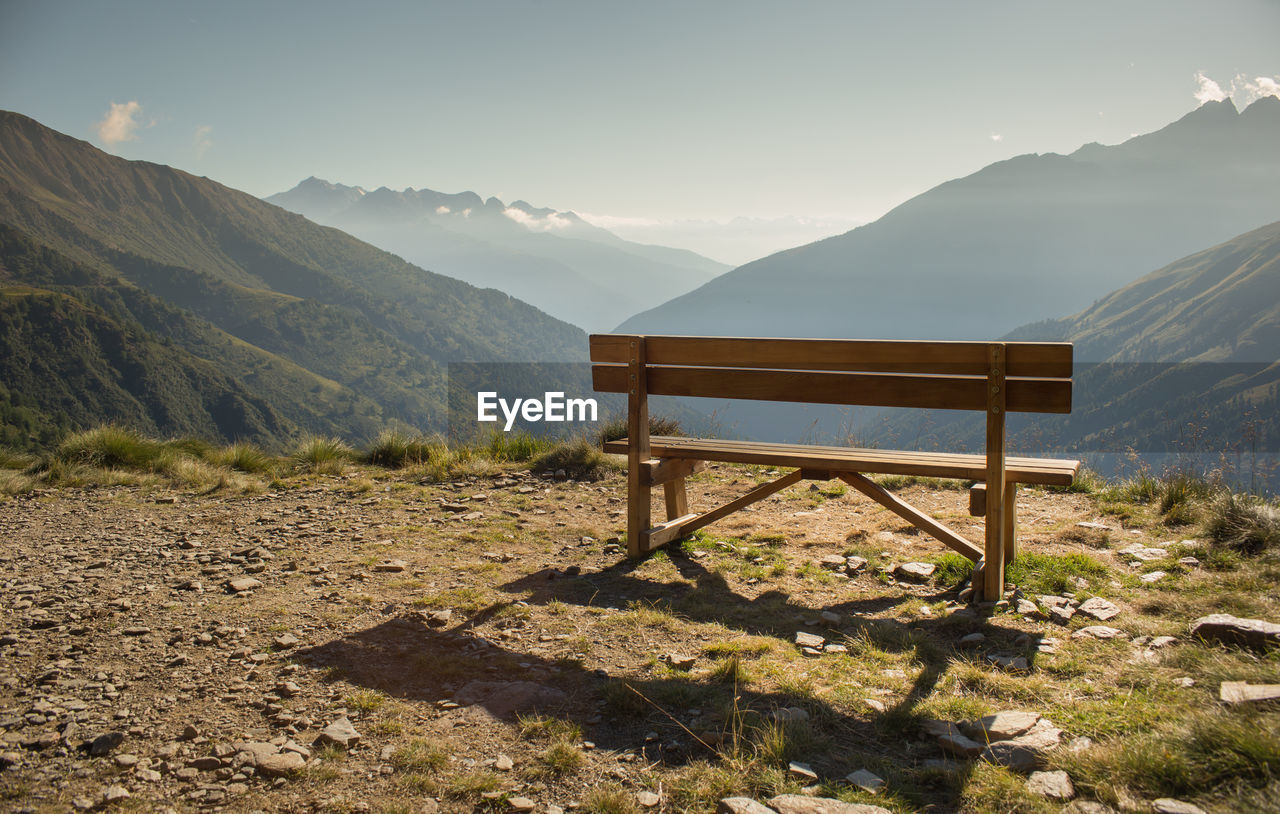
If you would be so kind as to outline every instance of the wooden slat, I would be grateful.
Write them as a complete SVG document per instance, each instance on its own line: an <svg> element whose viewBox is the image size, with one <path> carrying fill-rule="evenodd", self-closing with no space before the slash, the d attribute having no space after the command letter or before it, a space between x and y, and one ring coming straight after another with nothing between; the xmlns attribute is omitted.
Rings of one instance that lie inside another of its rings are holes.
<svg viewBox="0 0 1280 814"><path fill-rule="evenodd" d="M914 525L975 562L982 558L983 552L976 545L938 521L920 511L861 474L849 472L839 474L840 479Z"/></svg>
<svg viewBox="0 0 1280 814"><path fill-rule="evenodd" d="M977 377L935 376L726 368L670 367L649 366L647 381L649 394L660 395L850 405L905 407L931 409L986 410L986 379ZM1022 412L1069 413L1071 408L1071 382L1063 379L1019 379L1008 382L1007 409ZM596 364L592 369L593 388L598 392L626 392L629 384L628 366Z"/></svg>
<svg viewBox="0 0 1280 814"><path fill-rule="evenodd" d="M652 455L661 458L683 458L833 471L852 471L964 479L982 482L986 476L986 459L984 455L905 451L688 438L654 436L650 439ZM1006 479L1011 482L1066 486L1071 483L1080 465L1078 460L1011 457L1006 459ZM603 451L615 454L627 454L627 438L604 443Z"/></svg>
<svg viewBox="0 0 1280 814"><path fill-rule="evenodd" d="M668 481L664 483L664 497L667 519L671 520L684 515L688 513L687 495L685 485L685 480L682 476Z"/></svg>
<svg viewBox="0 0 1280 814"><path fill-rule="evenodd" d="M1016 536L1016 483L1007 481L1004 502L1004 527L1003 532L1004 540L1005 562L1006 568L1016 558L1018 550L1018 542Z"/></svg>
<svg viewBox="0 0 1280 814"><path fill-rule="evenodd" d="M646 336L648 364L859 372L898 372L985 376L987 359L985 342L750 338L722 337ZM1006 376L1015 377L1069 378L1072 374L1072 347L1070 343L1050 342L1008 343ZM605 363L626 363L629 337L625 335L605 334L590 336L591 361Z"/></svg>

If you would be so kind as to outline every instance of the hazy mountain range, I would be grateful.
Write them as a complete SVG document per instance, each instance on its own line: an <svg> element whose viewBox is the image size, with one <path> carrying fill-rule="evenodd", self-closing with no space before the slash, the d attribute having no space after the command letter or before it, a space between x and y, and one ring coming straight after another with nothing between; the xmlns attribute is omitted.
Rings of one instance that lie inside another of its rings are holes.
<svg viewBox="0 0 1280 814"><path fill-rule="evenodd" d="M304 432L331 433L358 441L397 421L423 429L445 428L445 365L452 361L562 361L585 359L586 337L581 331L507 295L423 270L366 243L243 193L165 166L114 157L16 113L0 112L0 420L5 442L23 446L48 440L70 428L117 420L149 432L278 443Z"/></svg>
<svg viewBox="0 0 1280 814"><path fill-rule="evenodd" d="M589 330L607 330L629 316L696 288L731 267L685 250L629 242L604 229L589 224L574 213L534 207L521 200L506 204L493 196L485 200L473 192L450 194L424 189L395 191L385 187L370 191L310 177L288 191L269 196L266 200L321 223L336 227L424 267L482 287L493 287L534 305L549 314Z"/></svg>
<svg viewBox="0 0 1280 814"><path fill-rule="evenodd" d="M720 276L700 288L621 323L623 332L945 339L984 339L1001 335L1020 325L1077 311L1144 272L1280 218L1280 99L1268 96L1239 113L1229 100L1208 103L1162 130L1112 146L1089 144L1070 154L1025 155L993 164L967 177L946 182L902 204L874 222L835 237L762 258Z"/></svg>

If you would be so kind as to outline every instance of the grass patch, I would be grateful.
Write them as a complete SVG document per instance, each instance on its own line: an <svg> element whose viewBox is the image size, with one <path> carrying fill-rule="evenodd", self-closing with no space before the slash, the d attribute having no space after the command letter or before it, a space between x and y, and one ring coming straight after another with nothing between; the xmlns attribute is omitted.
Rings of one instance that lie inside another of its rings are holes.
<svg viewBox="0 0 1280 814"><path fill-rule="evenodd" d="M1049 555L1023 551L1008 567L1006 579L1020 586L1025 593L1054 595L1093 586L1107 575L1107 568L1104 564L1085 554ZM1081 585L1077 580L1083 580L1086 585Z"/></svg>
<svg viewBox="0 0 1280 814"><path fill-rule="evenodd" d="M294 452L294 460L301 471L317 474L338 475L345 471L348 463L354 458L354 452L346 443L337 438L312 436L303 440Z"/></svg>
<svg viewBox="0 0 1280 814"><path fill-rule="evenodd" d="M418 466L427 464L446 453L446 447L443 441L436 439L429 439L422 436L410 436L396 430L384 430L362 456L362 460L369 464L389 469L399 469L409 466Z"/></svg>
<svg viewBox="0 0 1280 814"><path fill-rule="evenodd" d="M389 762L398 772L422 774L440 770L448 764L449 756L447 751L435 742L419 738L395 749L392 753Z"/></svg>
<svg viewBox="0 0 1280 814"><path fill-rule="evenodd" d="M1205 533L1216 542L1244 555L1255 555L1280 547L1280 509L1274 504L1257 497L1238 493L1228 493L1221 496L1211 504L1205 526Z"/></svg>
<svg viewBox="0 0 1280 814"><path fill-rule="evenodd" d="M485 448L490 458L495 461L524 463L543 454L553 447L553 442L548 439L536 437L525 432L507 433L494 431L491 435Z"/></svg>
<svg viewBox="0 0 1280 814"><path fill-rule="evenodd" d="M545 473L557 473L563 470L567 477L577 480L598 480L613 472L620 471L622 467L616 460L606 455L584 438L560 444L537 457L532 464L534 471Z"/></svg>
<svg viewBox="0 0 1280 814"><path fill-rule="evenodd" d="M649 419L649 432L651 436L681 436L685 434L678 420L670 417L655 415L651 415ZM626 438L628 434L628 421L625 415L611 418L602 424L599 435L600 443Z"/></svg>
<svg viewBox="0 0 1280 814"><path fill-rule="evenodd" d="M593 787L583 799L581 810L587 814L640 814L640 809L633 797L627 790L615 783L607 783Z"/></svg>

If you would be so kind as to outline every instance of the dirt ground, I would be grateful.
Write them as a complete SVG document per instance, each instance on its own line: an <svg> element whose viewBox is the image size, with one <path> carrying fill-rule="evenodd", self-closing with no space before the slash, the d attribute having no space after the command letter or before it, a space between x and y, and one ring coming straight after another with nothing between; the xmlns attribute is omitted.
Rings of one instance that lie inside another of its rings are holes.
<svg viewBox="0 0 1280 814"><path fill-rule="evenodd" d="M939 558L947 549L856 492L804 482L708 528L698 539L638 563L627 560L617 541L625 523L625 482L618 475L599 483L558 482L515 470L453 483L420 484L380 470L294 480L261 494L200 496L139 487L45 490L0 502L0 764L0 809L31 812L114 806L135 810L330 811L469 811L477 808L711 810L718 794L761 779L732 774L746 727L801 707L815 736L777 752L782 768L769 782L799 789L810 781L785 770L790 757L803 758L823 781L887 759L916 770L917 789L885 806L962 809L964 781L943 751L908 725L898 738L882 719L930 697L948 678L919 655L923 647L953 654L959 637L983 629L991 649L1022 647L1047 624L1014 614L983 619L955 602L958 580L914 584L892 578L895 564ZM1104 541L1158 542L1149 530L1085 529L1076 524L1100 519L1089 496L1023 490L1019 518L1023 550L1045 553L1089 552L1118 568ZM982 523L968 516L965 491L929 483L900 487L898 494L978 542ZM722 466L690 479L691 507L722 503L770 476L764 470ZM853 645L875 633L877 661L841 672L851 655L805 657L793 642L798 631ZM817 562L830 554L859 554L870 563L856 574L834 573ZM343 717L359 735L339 732L320 733Z"/></svg>

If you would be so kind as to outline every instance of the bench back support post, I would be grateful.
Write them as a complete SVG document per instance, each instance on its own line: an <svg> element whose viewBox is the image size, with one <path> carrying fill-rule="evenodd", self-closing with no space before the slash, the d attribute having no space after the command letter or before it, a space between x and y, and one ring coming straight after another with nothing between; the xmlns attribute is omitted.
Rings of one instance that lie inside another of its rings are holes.
<svg viewBox="0 0 1280 814"><path fill-rule="evenodd" d="M992 343L988 348L986 435L986 509L983 584L975 587L975 592L980 593L985 601L997 601L1003 597L1005 570L1005 524L1006 478L1004 457L1006 390L1006 346L1002 343Z"/></svg>
<svg viewBox="0 0 1280 814"><path fill-rule="evenodd" d="M649 428L649 409L647 395L645 337L632 335L628 340L628 481L627 542L629 556L637 557L649 552L648 532L651 526L651 489L649 463L651 455Z"/></svg>

